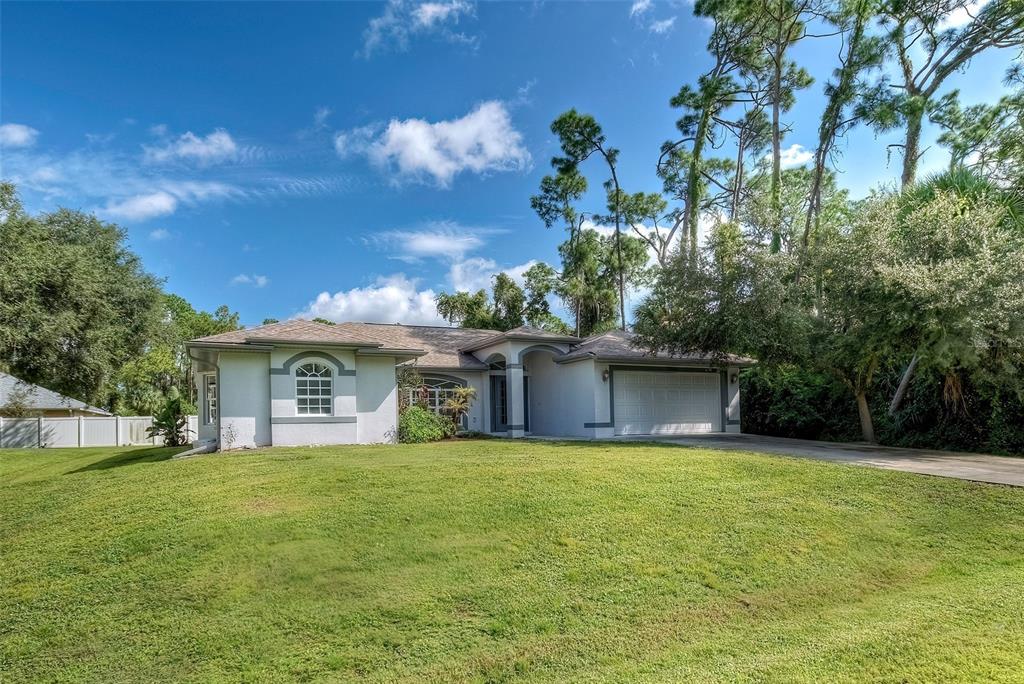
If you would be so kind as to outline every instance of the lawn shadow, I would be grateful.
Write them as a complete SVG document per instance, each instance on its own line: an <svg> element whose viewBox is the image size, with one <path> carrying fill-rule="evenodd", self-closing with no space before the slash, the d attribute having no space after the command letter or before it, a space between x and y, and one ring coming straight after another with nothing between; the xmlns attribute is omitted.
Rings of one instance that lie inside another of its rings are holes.
<svg viewBox="0 0 1024 684"><path fill-rule="evenodd" d="M150 447L148 448L127 448L103 459L96 461L77 469L69 471L65 474L72 474L81 472L102 470L145 463L153 463L168 460L188 447Z"/></svg>

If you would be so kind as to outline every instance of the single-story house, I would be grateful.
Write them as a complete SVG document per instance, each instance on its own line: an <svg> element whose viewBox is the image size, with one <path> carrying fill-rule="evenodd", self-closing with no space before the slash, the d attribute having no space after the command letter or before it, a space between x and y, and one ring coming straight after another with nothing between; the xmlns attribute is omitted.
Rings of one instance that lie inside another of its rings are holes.
<svg viewBox="0 0 1024 684"><path fill-rule="evenodd" d="M68 397L38 385L29 383L9 374L0 372L0 416L10 413L10 408L16 405L19 410L26 410L34 416L48 417L111 416L110 412L89 405L76 399Z"/></svg>
<svg viewBox="0 0 1024 684"><path fill-rule="evenodd" d="M195 339L186 345L194 362L200 399L200 440L217 440L220 449L274 445L370 443L394 441L397 433L400 366L415 366L424 384L416 393L433 410L439 410L457 386L471 386L477 393L462 427L467 430L511 437L530 435L593 437L740 431L739 371L750 359L654 354L634 346L631 333L614 331L581 339L524 326L505 332L445 327L350 322L329 325L303 320L292 320Z"/></svg>

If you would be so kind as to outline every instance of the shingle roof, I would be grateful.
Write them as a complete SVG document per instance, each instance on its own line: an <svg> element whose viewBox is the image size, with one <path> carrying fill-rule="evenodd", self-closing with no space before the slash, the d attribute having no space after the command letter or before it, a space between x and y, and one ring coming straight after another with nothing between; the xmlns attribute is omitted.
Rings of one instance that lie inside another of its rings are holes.
<svg viewBox="0 0 1024 684"><path fill-rule="evenodd" d="M294 341L301 342L321 342L331 344L375 344L375 340L356 337L343 326L334 326L301 319L292 320L222 333L193 340L193 342L227 344L257 343L261 341L274 342Z"/></svg>
<svg viewBox="0 0 1024 684"><path fill-rule="evenodd" d="M65 410L72 409L91 412L104 415L111 415L108 411L88 405L76 399L71 398L35 384L25 382L14 376L0 372L0 406L4 406L17 387L27 389L25 399L28 407L34 410Z"/></svg>
<svg viewBox="0 0 1024 684"><path fill-rule="evenodd" d="M570 352L557 360L566 361L587 357L629 361L671 361L752 363L750 359L729 355L719 358L706 355L672 355L662 352L654 354L635 345L636 336L630 332L614 331L583 339L560 335L528 326L522 326L503 333L497 331L434 326L347 322L331 325L297 319L200 338L192 342L232 345L285 342L341 344L420 352L416 365L425 368L476 370L486 370L488 366L469 352L506 338L555 340L572 344Z"/></svg>
<svg viewBox="0 0 1024 684"><path fill-rule="evenodd" d="M474 370L486 370L487 366L469 353L459 352L460 349L495 335L497 331L434 326L415 326L395 324L365 323L350 322L340 323L336 326L356 336L379 340L385 347L422 349L428 352L417 359L416 366L428 368L444 368Z"/></svg>
<svg viewBox="0 0 1024 684"><path fill-rule="evenodd" d="M496 331L433 326L412 326L393 324L347 322L331 325L298 319L224 333L197 339L192 342L233 345L264 342L300 342L334 344L348 344L427 352L418 358L417 366L474 370L487 369L486 365L467 353L459 352L460 348L495 335Z"/></svg>
<svg viewBox="0 0 1024 684"><path fill-rule="evenodd" d="M669 354L663 351L654 353L637 345L637 337L634 333L616 330L587 338L558 361L569 361L586 357L614 360L656 361L667 361L718 362L725 361L742 364L753 363L751 359L732 355L716 356L696 354Z"/></svg>

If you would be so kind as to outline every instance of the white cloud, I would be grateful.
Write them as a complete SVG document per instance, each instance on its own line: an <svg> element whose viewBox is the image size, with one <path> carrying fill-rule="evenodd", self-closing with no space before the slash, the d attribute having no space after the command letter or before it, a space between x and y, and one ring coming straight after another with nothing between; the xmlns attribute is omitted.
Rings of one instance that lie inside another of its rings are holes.
<svg viewBox="0 0 1024 684"><path fill-rule="evenodd" d="M145 161L159 163L178 160L194 161L201 165L207 165L237 159L240 153L240 148L226 129L218 128L204 137L200 137L189 131L162 146L144 146Z"/></svg>
<svg viewBox="0 0 1024 684"><path fill-rule="evenodd" d="M43 166L34 170L30 176L30 180L34 183L45 185L58 182L62 180L62 175L60 171L52 166Z"/></svg>
<svg viewBox="0 0 1024 684"><path fill-rule="evenodd" d="M805 149L802 145L794 143L787 148L780 150L781 156L781 164L782 168L787 169L802 166L812 160L814 156L813 152ZM770 151L765 158L770 161L771 159Z"/></svg>
<svg viewBox="0 0 1024 684"><path fill-rule="evenodd" d="M635 0L632 4L630 10L630 17L641 15L648 11L652 5L652 0Z"/></svg>
<svg viewBox="0 0 1024 684"><path fill-rule="evenodd" d="M367 127L340 133L335 137L335 147L340 155L365 154L373 164L393 172L395 180L434 181L439 187L449 187L454 177L463 172L517 171L529 168L531 158L523 143L522 135L513 126L505 105L498 101L486 101L464 116L456 119L431 123L422 119L391 120L385 129L378 133Z"/></svg>
<svg viewBox="0 0 1024 684"><path fill-rule="evenodd" d="M959 28L965 26L976 18L981 10L988 4L990 0L972 0L974 1L958 7L951 12L939 22L938 27L939 31L954 28Z"/></svg>
<svg viewBox="0 0 1024 684"><path fill-rule="evenodd" d="M336 322L354 321L436 325L443 325L446 321L436 312L435 293L432 289L419 290L417 281L401 273L379 278L371 286L354 288L332 294L326 291L319 294L300 315L307 317L322 317Z"/></svg>
<svg viewBox="0 0 1024 684"><path fill-rule="evenodd" d="M446 22L450 19L457 19L460 14L472 13L473 7L470 3L463 0L451 0L447 2L424 2L413 10L413 14L416 25L425 28L431 28L437 24Z"/></svg>
<svg viewBox="0 0 1024 684"><path fill-rule="evenodd" d="M251 274L239 274L230 280L230 285L250 285L257 288L263 288L269 283L269 279L263 275Z"/></svg>
<svg viewBox="0 0 1024 684"><path fill-rule="evenodd" d="M119 201L111 200L101 212L116 218L142 221L147 219L171 214L177 209L178 199L166 191L158 191L152 193L135 195Z"/></svg>
<svg viewBox="0 0 1024 684"><path fill-rule="evenodd" d="M675 16L666 19L652 22L648 27L649 31L656 34L665 34L672 30L674 26L676 18Z"/></svg>
<svg viewBox="0 0 1024 684"><path fill-rule="evenodd" d="M149 239L156 241L161 241L166 239L170 237L170 232L163 228L158 228L153 230L149 234Z"/></svg>
<svg viewBox="0 0 1024 684"><path fill-rule="evenodd" d="M159 184L159 188L116 199L110 199L104 207L98 209L98 212L115 219L142 221L174 213L182 202L192 204L199 201L228 197L241 194L236 188L217 182L185 181L164 181Z"/></svg>
<svg viewBox="0 0 1024 684"><path fill-rule="evenodd" d="M442 225L433 230L409 231L386 231L371 237L367 241L380 245L384 245L394 250L398 258L408 261L418 260L425 257L430 258L453 259L461 258L465 254L483 246L484 242L480 237L471 233L450 229Z"/></svg>
<svg viewBox="0 0 1024 684"><path fill-rule="evenodd" d="M525 272L531 267L536 264L538 260L530 260L522 264L506 268L499 268L497 263L492 259L481 257L473 257L468 259L453 263L449 270L449 280L454 290L459 291L475 292L481 289L490 290L494 277L499 273L505 273L521 286L525 281Z"/></svg>
<svg viewBox="0 0 1024 684"><path fill-rule="evenodd" d="M314 125L318 128L326 127L326 122L332 111L329 107L321 106L316 111L314 115Z"/></svg>
<svg viewBox="0 0 1024 684"><path fill-rule="evenodd" d="M35 144L39 131L27 125L14 123L0 124L0 145L7 147L29 147Z"/></svg>
<svg viewBox="0 0 1024 684"><path fill-rule="evenodd" d="M371 19L363 35L363 48L357 55L368 59L376 53L407 50L411 37L419 35L434 35L449 42L476 46L477 38L453 30L451 26L458 24L460 17L474 15L474 4L465 0L444 0L436 2L411 2L407 0L389 0L382 15Z"/></svg>

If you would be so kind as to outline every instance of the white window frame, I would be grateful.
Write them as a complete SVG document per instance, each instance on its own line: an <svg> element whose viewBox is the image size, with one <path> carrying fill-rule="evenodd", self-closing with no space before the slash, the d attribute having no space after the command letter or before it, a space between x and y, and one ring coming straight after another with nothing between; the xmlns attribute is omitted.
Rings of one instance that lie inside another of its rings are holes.
<svg viewBox="0 0 1024 684"><path fill-rule="evenodd" d="M420 405L438 415L447 415L444 406L448 398L454 397L454 389L466 386L456 381L442 378L424 377L422 384L418 387L408 389L409 405ZM468 429L468 411L461 419L460 429Z"/></svg>
<svg viewBox="0 0 1024 684"><path fill-rule="evenodd" d="M335 370L329 365L320 361L311 361L299 365L295 371L295 408L297 416L333 416L333 391Z"/></svg>
<svg viewBox="0 0 1024 684"><path fill-rule="evenodd" d="M218 401L218 389L217 376L213 373L203 375L204 416L204 425L213 425L217 423L219 406Z"/></svg>

